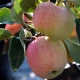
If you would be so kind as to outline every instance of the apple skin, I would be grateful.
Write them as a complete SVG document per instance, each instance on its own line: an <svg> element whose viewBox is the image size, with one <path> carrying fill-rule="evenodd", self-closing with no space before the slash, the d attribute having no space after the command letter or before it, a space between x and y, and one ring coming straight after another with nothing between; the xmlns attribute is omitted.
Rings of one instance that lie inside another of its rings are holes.
<svg viewBox="0 0 80 80"><path fill-rule="evenodd" d="M39 37L32 41L28 46L26 51L26 55L28 62L29 65L33 72L37 75L42 78L49 79L55 78L56 77L62 73L64 69L67 62L67 52L64 44L61 40L55 41L50 40L49 37L45 36L40 36L42 37Z"/></svg>
<svg viewBox="0 0 80 80"><path fill-rule="evenodd" d="M41 3L39 6L38 5L34 11L33 16L33 24L36 30L44 34L54 40L57 40L66 38L70 35L73 30L75 23L74 19L75 19L72 13L65 7L57 6L51 2L45 2Z"/></svg>
<svg viewBox="0 0 80 80"><path fill-rule="evenodd" d="M22 26L21 24L15 23L14 24L10 25L12 24L6 24L5 29L10 31L12 35L13 35L20 31L20 30Z"/></svg>

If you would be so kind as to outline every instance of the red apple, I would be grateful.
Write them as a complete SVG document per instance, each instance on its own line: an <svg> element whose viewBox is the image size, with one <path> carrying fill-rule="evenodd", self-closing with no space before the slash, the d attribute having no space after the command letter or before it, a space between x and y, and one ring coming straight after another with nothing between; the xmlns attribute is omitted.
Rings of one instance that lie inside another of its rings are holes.
<svg viewBox="0 0 80 80"><path fill-rule="evenodd" d="M45 36L40 36L42 37L39 37L31 42L27 48L26 52L26 56L31 69L32 69L35 74L42 78L44 78L49 79L54 78L61 74L63 71L67 62L67 52L64 44L61 40L55 41L50 40L49 37Z"/></svg>
<svg viewBox="0 0 80 80"><path fill-rule="evenodd" d="M40 32L45 34L47 36L54 40L57 40L66 38L70 35L73 30L75 23L74 19L75 19L72 13L65 7L57 6L51 2L44 2L42 3L38 6L36 8L33 14L33 23L36 30Z"/></svg>
<svg viewBox="0 0 80 80"><path fill-rule="evenodd" d="M12 35L13 35L20 31L20 30L22 26L21 24L15 23L14 24L10 25L12 24L6 24L5 29L10 31Z"/></svg>

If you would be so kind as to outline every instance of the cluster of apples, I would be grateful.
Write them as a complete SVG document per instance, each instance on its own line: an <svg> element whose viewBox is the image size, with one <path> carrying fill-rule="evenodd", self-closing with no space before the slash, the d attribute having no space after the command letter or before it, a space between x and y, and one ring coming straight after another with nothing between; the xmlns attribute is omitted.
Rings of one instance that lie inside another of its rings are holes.
<svg viewBox="0 0 80 80"><path fill-rule="evenodd" d="M67 63L67 62L71 62L73 61L70 56L63 41L63 39L75 36L77 36L75 27L76 25L75 26L75 21L74 21L75 19L72 13L64 6L65 7L60 6L56 6L54 3L50 2L44 2L40 4L39 4L36 8L33 13L33 17L32 19L34 27L37 31L43 34L44 34L44 36L40 36L38 37L29 44L26 50L26 56L31 69L32 69L35 74L42 78L51 79L56 77L62 73ZM22 26L21 24L15 23L11 25L10 24L6 24L5 29L9 30L12 34L13 35L14 35L18 32L19 32ZM23 20L25 21L29 21L28 20L27 18L23 16Z"/></svg>
<svg viewBox="0 0 80 80"><path fill-rule="evenodd" d="M26 56L30 67L35 74L42 78L51 79L56 77L62 73L66 65L68 60L67 53L68 53L65 45L63 41L63 39L67 38L72 32L75 26L75 19L72 13L64 6L65 7L60 6L56 6L54 3L50 2L44 2L40 4L36 7L36 8L33 13L33 19L32 19L34 27L37 31L44 34L46 36L40 36L38 37L29 44L26 51Z"/></svg>

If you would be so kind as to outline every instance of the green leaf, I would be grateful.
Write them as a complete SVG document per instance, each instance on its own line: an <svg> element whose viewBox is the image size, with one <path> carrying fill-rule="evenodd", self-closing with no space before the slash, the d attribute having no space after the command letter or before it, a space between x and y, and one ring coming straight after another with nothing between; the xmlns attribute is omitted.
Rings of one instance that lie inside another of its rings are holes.
<svg viewBox="0 0 80 80"><path fill-rule="evenodd" d="M23 12L21 8L20 7L19 2L18 4L18 0L15 0L15 2L13 8L11 10L11 16L15 22L23 24L23 21L22 16Z"/></svg>
<svg viewBox="0 0 80 80"><path fill-rule="evenodd" d="M22 27L20 32L19 35L19 36L21 40L25 40L25 38L32 36L31 32L28 31Z"/></svg>
<svg viewBox="0 0 80 80"><path fill-rule="evenodd" d="M20 41L24 50L24 54L25 52L25 48L26 48L24 43L25 35L24 28L22 27L19 34Z"/></svg>
<svg viewBox="0 0 80 80"><path fill-rule="evenodd" d="M12 21L10 13L10 9L6 8L1 8L0 11L0 23L5 23L11 21Z"/></svg>
<svg viewBox="0 0 80 80"><path fill-rule="evenodd" d="M76 24L76 27L77 35L80 43L80 18L76 18L75 20Z"/></svg>
<svg viewBox="0 0 80 80"><path fill-rule="evenodd" d="M80 6L76 8L78 9L76 10L80 11Z"/></svg>
<svg viewBox="0 0 80 80"><path fill-rule="evenodd" d="M16 2L14 1L16 0L11 0L12 3Z"/></svg>
<svg viewBox="0 0 80 80"><path fill-rule="evenodd" d="M20 67L24 60L24 51L20 41L19 38L13 37L10 42L9 49L9 53L8 51L10 63L14 71L15 71Z"/></svg>
<svg viewBox="0 0 80 80"><path fill-rule="evenodd" d="M23 47L25 53L25 49L26 47L24 41L26 38L32 36L32 34L28 31L22 27L22 28L19 34L20 41Z"/></svg>
<svg viewBox="0 0 80 80"><path fill-rule="evenodd" d="M19 34L20 39L23 40L26 38L25 33L25 29L22 27Z"/></svg>
<svg viewBox="0 0 80 80"><path fill-rule="evenodd" d="M10 38L12 35L9 31L2 28L0 28L0 40L3 40L7 38Z"/></svg>
<svg viewBox="0 0 80 80"><path fill-rule="evenodd" d="M18 0L18 2L23 11L28 12L26 11L31 11L36 8L36 0Z"/></svg>
<svg viewBox="0 0 80 80"><path fill-rule="evenodd" d="M77 37L72 37L74 38L66 39L64 41L66 45L70 55L75 62L80 63L80 46L79 41Z"/></svg>

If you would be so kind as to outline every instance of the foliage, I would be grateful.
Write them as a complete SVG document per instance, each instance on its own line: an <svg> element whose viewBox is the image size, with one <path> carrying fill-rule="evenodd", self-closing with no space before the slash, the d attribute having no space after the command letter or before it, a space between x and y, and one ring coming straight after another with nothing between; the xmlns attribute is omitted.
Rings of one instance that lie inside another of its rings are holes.
<svg viewBox="0 0 80 80"><path fill-rule="evenodd" d="M3 40L8 38L12 36L12 35L9 31L2 28L0 28L0 40Z"/></svg>
<svg viewBox="0 0 80 80"><path fill-rule="evenodd" d="M9 50L8 54L9 56L9 60L14 71L17 71L15 70L19 68L19 67L22 63L24 59L24 50L21 44L19 39L17 37L13 37L10 41ZM17 44L17 45L16 46L16 44ZM15 54L14 55L14 53L15 53Z"/></svg>
<svg viewBox="0 0 80 80"><path fill-rule="evenodd" d="M9 31L2 28L0 28L0 40L10 39L9 40L11 41L7 41L10 43L6 45L9 45L7 46L5 46L7 49L4 49L4 53L7 50L8 50L9 57L10 63L14 71L16 71L21 65L24 60L25 52L25 50L30 42L36 38L34 37L37 37L43 35L39 32L37 32L34 28L34 24L33 26L31 18L33 15L33 13L35 9L40 3L45 2L50 0L11 0L14 5L13 6L11 9L7 8L4 7L0 9L0 24L7 24L18 23L23 25L22 30L21 28L20 32L16 33L19 35L17 36L16 34L12 36L12 35ZM80 57L79 59L80 53L80 30L79 32L80 28L80 6L75 6L75 2L74 4L73 1L70 0L69 4L67 1L66 3L66 7L70 8L69 9L75 17L76 26L76 30L78 37L64 39L65 45L66 43L67 48L69 51L71 56L76 62L80 63ZM30 21L25 22L22 17L22 16L25 12L26 13L28 18ZM63 6L63 1L57 0L55 4L58 5ZM34 31L34 36L33 34ZM6 47L10 47L8 48Z"/></svg>
<svg viewBox="0 0 80 80"><path fill-rule="evenodd" d="M70 55L74 61L77 61L75 62L80 63L80 58L79 60L80 54L80 45L79 41L77 37L71 37L73 38L66 39L64 40L66 45L67 45L67 47L69 51Z"/></svg>
<svg viewBox="0 0 80 80"><path fill-rule="evenodd" d="M10 9L6 8L1 8L0 11L0 23L6 23L12 21L10 14Z"/></svg>

